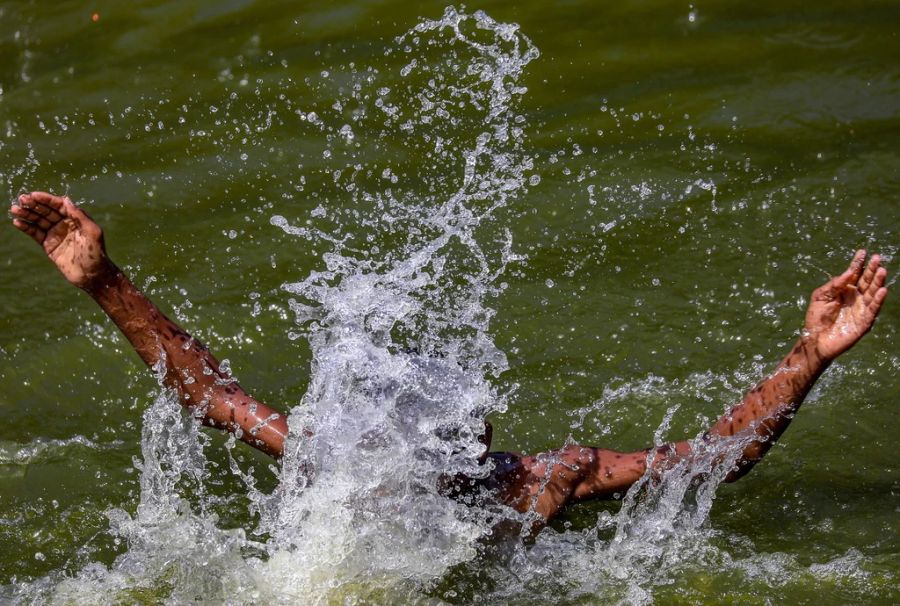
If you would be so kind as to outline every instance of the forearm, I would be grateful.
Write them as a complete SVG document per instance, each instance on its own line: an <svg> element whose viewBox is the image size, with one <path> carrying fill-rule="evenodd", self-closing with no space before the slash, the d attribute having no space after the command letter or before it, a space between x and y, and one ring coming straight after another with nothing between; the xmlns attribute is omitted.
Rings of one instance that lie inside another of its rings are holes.
<svg viewBox="0 0 900 606"><path fill-rule="evenodd" d="M145 363L164 372L164 384L176 390L183 404L207 425L229 430L249 444L275 457L281 456L288 423L283 415L250 397L230 376L220 370L219 364L206 347L170 320L145 296L138 290L116 266L109 262L101 275L84 288L119 328Z"/></svg>
<svg viewBox="0 0 900 606"><path fill-rule="evenodd" d="M713 425L704 437L709 441L734 436L747 440L733 469L725 479L732 482L747 473L766 453L786 429L816 381L830 364L830 360L826 360L819 355L813 342L802 336L791 351L780 363L771 374L745 395L741 403L730 410Z"/></svg>
<svg viewBox="0 0 900 606"><path fill-rule="evenodd" d="M735 439L740 441L739 451L735 454L727 448L722 450L733 454L720 454L714 459L721 461L724 456L735 457L724 481L735 481L747 473L767 452L787 428L815 382L827 368L830 363L819 355L811 342L801 337L791 351L780 363L772 373L746 394L741 402L716 421L701 439L706 443L714 446L717 441ZM652 468L658 472L670 468L687 457L695 456L694 447L689 440L658 446L651 462Z"/></svg>

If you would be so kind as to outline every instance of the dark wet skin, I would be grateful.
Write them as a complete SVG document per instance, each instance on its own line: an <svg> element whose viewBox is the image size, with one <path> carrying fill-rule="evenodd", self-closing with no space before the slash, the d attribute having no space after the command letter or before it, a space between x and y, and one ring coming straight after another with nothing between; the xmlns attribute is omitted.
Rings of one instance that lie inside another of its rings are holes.
<svg viewBox="0 0 900 606"><path fill-rule="evenodd" d="M249 445L277 458L282 456L288 429L286 416L254 399L218 367L219 363L202 344L170 320L128 280L107 256L101 228L69 199L41 192L21 195L10 209L15 227L36 241L69 282L85 291L112 319L147 365L163 370L166 384L177 391L185 407L204 424L234 433ZM866 251L856 251L848 269L813 292L800 339L778 366L708 430L701 440L714 447L718 441L741 439L742 448L737 456L723 462L731 467L725 481L733 481L748 473L786 429L817 379L837 356L849 349L871 329L886 297L886 272L877 253L866 262ZM535 455L489 452L491 429L486 423L484 463L492 467L487 479L457 478L446 485L447 492L467 502L474 493L487 490L496 501L523 513L533 513L536 528L554 517L568 504L590 499L619 498L650 469L658 473L692 456L692 445L686 441L629 453L575 445Z"/></svg>

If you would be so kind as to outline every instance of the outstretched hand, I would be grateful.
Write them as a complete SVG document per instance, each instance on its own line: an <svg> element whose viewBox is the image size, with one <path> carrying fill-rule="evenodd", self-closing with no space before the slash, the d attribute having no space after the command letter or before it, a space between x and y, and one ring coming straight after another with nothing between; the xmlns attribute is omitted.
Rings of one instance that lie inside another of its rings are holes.
<svg viewBox="0 0 900 606"><path fill-rule="evenodd" d="M100 278L110 271L112 265L107 256L101 228L82 210L67 198L41 192L20 195L17 201L9 210L15 218L12 225L32 237L44 250L47 255L71 284L87 290Z"/></svg>
<svg viewBox="0 0 900 606"><path fill-rule="evenodd" d="M872 256L866 265L866 250L858 250L845 273L834 278L813 292L805 323L805 334L815 344L817 351L822 358L830 361L851 347L871 329L887 295L886 280L887 270L881 266L881 258L877 254Z"/></svg>

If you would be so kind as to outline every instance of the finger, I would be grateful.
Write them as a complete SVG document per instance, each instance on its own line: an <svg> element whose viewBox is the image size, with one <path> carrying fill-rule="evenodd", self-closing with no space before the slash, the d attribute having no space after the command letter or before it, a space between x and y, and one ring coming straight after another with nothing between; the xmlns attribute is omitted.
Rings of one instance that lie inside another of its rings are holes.
<svg viewBox="0 0 900 606"><path fill-rule="evenodd" d="M36 192L20 197L20 205L46 216L52 221L58 221L64 216L63 210L63 199L52 195L41 192Z"/></svg>
<svg viewBox="0 0 900 606"><path fill-rule="evenodd" d="M869 287L880 265L881 257L876 254L872 256L867 265L865 271L860 279L858 284L860 291L866 291Z"/></svg>
<svg viewBox="0 0 900 606"><path fill-rule="evenodd" d="M865 250L858 250L855 254L847 270L838 276L833 278L814 293L819 300L833 300L839 296L847 287L857 282L862 269L866 254Z"/></svg>
<svg viewBox="0 0 900 606"><path fill-rule="evenodd" d="M16 205L12 205L8 211L15 216L23 216L27 214L34 214L29 210L22 206Z"/></svg>
<svg viewBox="0 0 900 606"><path fill-rule="evenodd" d="M62 203L62 210L60 211L63 215L71 217L80 223L83 220L91 220L87 213L79 207L67 197L61 199Z"/></svg>
<svg viewBox="0 0 900 606"><path fill-rule="evenodd" d="M878 314L887 296L888 292L887 288L883 287L877 290L871 302L868 303L867 308L868 311L871 316L871 321L874 321Z"/></svg>
<svg viewBox="0 0 900 606"><path fill-rule="evenodd" d="M56 210L49 206L38 203L33 203L23 206L26 208L35 213L47 218L48 221L55 223L62 219L62 217Z"/></svg>
<svg viewBox="0 0 900 606"><path fill-rule="evenodd" d="M813 295L816 300L827 301L833 301L841 295L851 283L852 279L851 270L849 269L842 274L833 278L822 286L814 291Z"/></svg>
<svg viewBox="0 0 900 606"><path fill-rule="evenodd" d="M13 224L16 228L32 237L37 243L42 244L46 237L46 233L35 225L20 219L14 219Z"/></svg>
<svg viewBox="0 0 900 606"><path fill-rule="evenodd" d="M834 279L815 289L812 293L812 300L819 301L833 301L839 291L834 285Z"/></svg>
<svg viewBox="0 0 900 606"><path fill-rule="evenodd" d="M33 202L45 205L60 213L62 211L64 198L50 194L46 192L41 192L37 191L30 194L30 198Z"/></svg>
<svg viewBox="0 0 900 606"><path fill-rule="evenodd" d="M868 304L876 296L878 291L884 287L886 281L887 271L886 269L882 267L877 270L872 280L867 289L863 294L865 303Z"/></svg>
<svg viewBox="0 0 900 606"><path fill-rule="evenodd" d="M54 225L43 216L30 209L17 206L15 206L10 209L11 214L20 219L38 226L45 231L49 230L52 225Z"/></svg>

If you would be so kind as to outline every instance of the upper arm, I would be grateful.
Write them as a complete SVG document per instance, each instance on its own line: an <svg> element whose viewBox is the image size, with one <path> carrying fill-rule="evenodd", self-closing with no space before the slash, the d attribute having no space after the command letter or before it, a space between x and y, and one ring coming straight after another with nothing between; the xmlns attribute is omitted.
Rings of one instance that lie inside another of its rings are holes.
<svg viewBox="0 0 900 606"><path fill-rule="evenodd" d="M679 441L648 449L626 453L606 449L582 447L570 447L564 450L572 464L578 465L582 470L583 476L573 491L572 500L619 498L647 472L648 460L654 475L670 468L691 454L692 449L689 441Z"/></svg>
<svg viewBox="0 0 900 606"><path fill-rule="evenodd" d="M498 461L492 476L502 501L521 512L534 511L548 520L552 518L567 504L588 499L607 499L620 497L645 474L649 450L626 453L597 448L572 445L560 449L529 456L492 453L491 457Z"/></svg>
<svg viewBox="0 0 900 606"><path fill-rule="evenodd" d="M490 477L502 501L521 512L534 511L549 521L567 504L584 500L619 498L646 473L648 460L653 452L651 464L654 470L662 470L690 452L690 445L685 441L656 448L627 453L598 448L573 445L531 456L522 456L509 453L490 453L496 464Z"/></svg>
<svg viewBox="0 0 900 606"><path fill-rule="evenodd" d="M202 343L160 314L157 335L159 344L166 353L167 383L180 394L183 404L194 410L196 415L207 425L235 433L241 440L263 452L277 458L283 455L284 442L288 432L286 416L260 402L245 392L229 373L222 370L218 361Z"/></svg>

